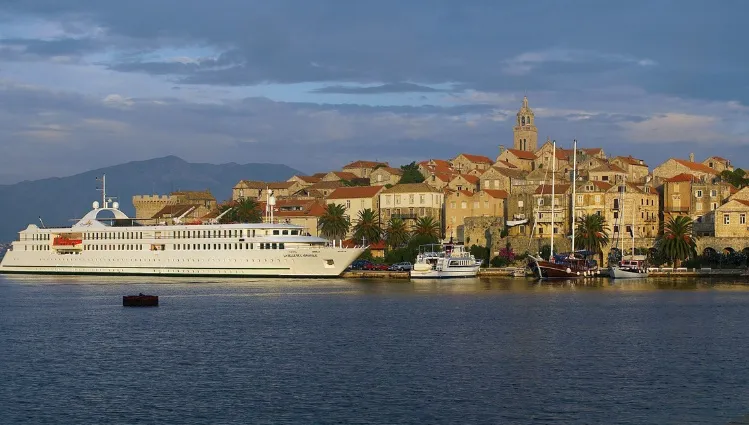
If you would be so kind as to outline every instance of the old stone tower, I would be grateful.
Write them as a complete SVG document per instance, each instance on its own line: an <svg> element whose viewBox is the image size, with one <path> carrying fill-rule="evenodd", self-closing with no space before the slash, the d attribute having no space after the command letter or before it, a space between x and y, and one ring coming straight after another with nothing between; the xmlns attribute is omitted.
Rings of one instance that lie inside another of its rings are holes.
<svg viewBox="0 0 749 425"><path fill-rule="evenodd" d="M533 152L537 151L538 131L535 125L535 119L533 111L528 105L528 101L527 96L524 96L522 106L517 114L517 122L513 130L514 134L514 148L520 150Z"/></svg>

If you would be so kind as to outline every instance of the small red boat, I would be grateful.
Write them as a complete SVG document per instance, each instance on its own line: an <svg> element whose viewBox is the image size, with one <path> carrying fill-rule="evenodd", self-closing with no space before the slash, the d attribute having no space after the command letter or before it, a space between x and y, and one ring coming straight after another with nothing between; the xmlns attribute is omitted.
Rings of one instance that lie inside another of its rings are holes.
<svg viewBox="0 0 749 425"><path fill-rule="evenodd" d="M144 295L142 292L138 295L123 296L123 306L136 307L151 307L159 305L158 296L152 295Z"/></svg>

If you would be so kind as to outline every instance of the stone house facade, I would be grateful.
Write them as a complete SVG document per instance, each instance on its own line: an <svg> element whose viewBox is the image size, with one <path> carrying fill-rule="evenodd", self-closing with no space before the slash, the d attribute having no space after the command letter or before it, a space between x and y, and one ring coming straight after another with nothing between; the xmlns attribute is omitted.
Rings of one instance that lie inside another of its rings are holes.
<svg viewBox="0 0 749 425"><path fill-rule="evenodd" d="M521 170L527 171L531 171L535 169L536 154L532 152L516 149L507 149L503 146L500 146L500 153L496 160L496 164L502 162L511 164Z"/></svg>
<svg viewBox="0 0 749 425"><path fill-rule="evenodd" d="M379 210L379 195L385 186L355 186L353 187L340 187L334 190L326 199L326 204L332 204L343 205L351 224L347 237L352 237L353 233L353 227L356 223L362 211L366 209L372 209L376 214Z"/></svg>
<svg viewBox="0 0 749 425"><path fill-rule="evenodd" d="M450 181L447 187L451 190L456 191L466 190L470 192L474 192L479 189L480 181L479 177L473 175L467 174L458 174L453 177Z"/></svg>
<svg viewBox="0 0 749 425"><path fill-rule="evenodd" d="M385 166L374 169L371 173L369 177L370 181L370 185L393 185L397 184L400 180L403 174L403 170L399 168L395 168Z"/></svg>
<svg viewBox="0 0 749 425"><path fill-rule="evenodd" d="M713 169L718 173L720 173L725 170L734 171L734 168L730 161L730 160L717 156L712 156L705 159L702 164L707 166Z"/></svg>
<svg viewBox="0 0 749 425"><path fill-rule="evenodd" d="M467 191L458 191L452 192L445 197L445 205L446 237L465 243L465 219L468 217L505 217L505 201L508 197L508 192L501 190L493 190L482 190L474 193Z"/></svg>
<svg viewBox="0 0 749 425"><path fill-rule="evenodd" d="M444 196L443 192L425 183L410 183L408 184L398 184L390 188L384 190L379 194L380 216L381 222L385 225L393 218L397 217L412 225L418 218L425 217L431 217L442 224L444 223L443 216Z"/></svg>
<svg viewBox="0 0 749 425"><path fill-rule="evenodd" d="M615 165L624 170L627 176L627 181L635 183L645 183L649 174L649 169L647 164L641 159L634 158L631 156L619 156L614 158L610 161L612 165Z"/></svg>
<svg viewBox="0 0 749 425"><path fill-rule="evenodd" d="M386 162L368 161L359 160L346 165L342 168L342 172L347 172L353 174L359 178L364 178L369 179L372 172L378 167L386 167L390 165Z"/></svg>
<svg viewBox="0 0 749 425"><path fill-rule="evenodd" d="M749 238L749 225L746 218L749 217L749 201L741 199L732 199L720 206L715 211L716 220L715 221L715 236L729 238Z"/></svg>
<svg viewBox="0 0 749 425"><path fill-rule="evenodd" d="M658 184L662 183L662 181L680 174L688 174L696 176L702 179L714 179L719 174L716 170L701 163L673 158L671 158L653 169L653 174L654 181ZM693 159L693 154L689 156Z"/></svg>
<svg viewBox="0 0 749 425"><path fill-rule="evenodd" d="M467 173L472 170L476 169L481 170L485 170L492 166L494 161L487 157L486 156L461 153L450 161L452 168L459 173Z"/></svg>

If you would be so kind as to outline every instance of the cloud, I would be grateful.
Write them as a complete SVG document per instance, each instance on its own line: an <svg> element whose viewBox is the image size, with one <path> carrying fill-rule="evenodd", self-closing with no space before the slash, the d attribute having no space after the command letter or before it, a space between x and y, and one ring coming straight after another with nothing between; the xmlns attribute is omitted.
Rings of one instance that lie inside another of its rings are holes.
<svg viewBox="0 0 749 425"><path fill-rule="evenodd" d="M328 86L312 90L312 92L317 93L355 94L372 94L395 93L425 93L444 92L448 90L438 89L432 87L404 82L400 83L392 83L373 86L341 86L343 85Z"/></svg>
<svg viewBox="0 0 749 425"><path fill-rule="evenodd" d="M504 61L503 72L510 75L524 75L533 71L542 65L565 63L579 63L577 64L603 63L613 65L635 65L643 67L656 66L655 60L645 58L640 59L620 54L602 53L594 51L571 49L548 49L546 50L525 52Z"/></svg>
<svg viewBox="0 0 749 425"><path fill-rule="evenodd" d="M667 113L648 118L640 122L623 124L628 136L632 141L649 143L658 142L689 142L714 144L718 141L726 142L726 135L716 130L722 121L717 117L693 115L676 113Z"/></svg>

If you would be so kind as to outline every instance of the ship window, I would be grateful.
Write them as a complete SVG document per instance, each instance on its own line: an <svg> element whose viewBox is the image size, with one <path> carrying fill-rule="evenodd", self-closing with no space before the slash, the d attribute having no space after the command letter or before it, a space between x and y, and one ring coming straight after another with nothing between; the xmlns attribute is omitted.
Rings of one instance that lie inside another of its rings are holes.
<svg viewBox="0 0 749 425"><path fill-rule="evenodd" d="M283 249L281 250L285 249L285 247L284 243L279 243L279 249Z"/></svg>
<svg viewBox="0 0 749 425"><path fill-rule="evenodd" d="M276 243L272 243L272 249L277 249L277 245Z"/></svg>
<svg viewBox="0 0 749 425"><path fill-rule="evenodd" d="M273 230L273 235L279 235L279 230Z"/></svg>
<svg viewBox="0 0 749 425"><path fill-rule="evenodd" d="M298 235L299 233L299 231L297 230L291 230L291 233L289 234L294 235Z"/></svg>
<svg viewBox="0 0 749 425"><path fill-rule="evenodd" d="M282 233L284 235L288 235L289 233L289 231L287 230L283 230Z"/></svg>

